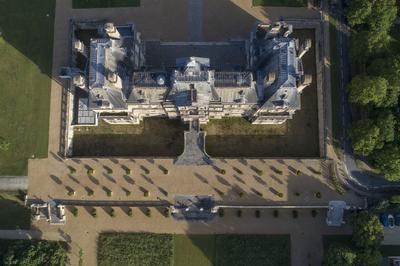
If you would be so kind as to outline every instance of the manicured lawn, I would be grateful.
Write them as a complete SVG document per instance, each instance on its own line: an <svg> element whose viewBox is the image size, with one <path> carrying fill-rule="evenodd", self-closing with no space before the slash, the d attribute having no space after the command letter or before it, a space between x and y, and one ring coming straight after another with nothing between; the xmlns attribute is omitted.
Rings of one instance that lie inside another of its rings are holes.
<svg viewBox="0 0 400 266"><path fill-rule="evenodd" d="M122 265L126 266L130 265L153 266L153 265L162 266L168 266L172 264L173 248L173 235L159 234L139 233L135 234L113 233L103 234L99 235L98 248L98 262L100 266L118 265Z"/></svg>
<svg viewBox="0 0 400 266"><path fill-rule="evenodd" d="M306 7L307 5L307 0L253 0L253 6L278 6L297 7Z"/></svg>
<svg viewBox="0 0 400 266"><path fill-rule="evenodd" d="M32 266L37 265L60 266L66 265L67 257L67 248L64 242L49 241L41 240L10 240L0 239L0 265L26 265Z"/></svg>
<svg viewBox="0 0 400 266"><path fill-rule="evenodd" d="M117 7L133 7L140 6L140 0L73 0L72 4L73 8L98 8Z"/></svg>
<svg viewBox="0 0 400 266"><path fill-rule="evenodd" d="M194 266L204 266L213 265L215 261L215 249L216 235L174 235L174 266L185 266L189 265Z"/></svg>
<svg viewBox="0 0 400 266"><path fill-rule="evenodd" d="M184 137L184 131L187 127L179 120L173 120L162 118L146 118L140 125L110 125L106 123L100 123L98 127L82 127L75 130L73 149L74 156L154 156L158 157L163 156L167 156L172 157L180 155L183 151Z"/></svg>
<svg viewBox="0 0 400 266"><path fill-rule="evenodd" d="M2 1L0 11L0 87L0 137L10 143L8 151L0 151L0 175L25 175L27 171L27 159L33 155L37 157L46 157L48 144L49 107L52 58L54 12L55 0L13 0L11 1Z"/></svg>
<svg viewBox="0 0 400 266"><path fill-rule="evenodd" d="M243 265L261 266L290 265L291 261L290 256L290 236L286 235L218 235L216 238L216 265L222 266Z"/></svg>
<svg viewBox="0 0 400 266"><path fill-rule="evenodd" d="M14 192L6 192L2 191L0 194L0 229L29 229L30 225L30 210L24 206L24 193Z"/></svg>
<svg viewBox="0 0 400 266"><path fill-rule="evenodd" d="M217 265L222 266L247 265L278 265L282 266L286 265L290 265L290 237L287 235L173 235L141 233L135 234L121 234L102 234L99 239L99 252L98 250L99 265L167 265L182 266L186 265L197 266Z"/></svg>

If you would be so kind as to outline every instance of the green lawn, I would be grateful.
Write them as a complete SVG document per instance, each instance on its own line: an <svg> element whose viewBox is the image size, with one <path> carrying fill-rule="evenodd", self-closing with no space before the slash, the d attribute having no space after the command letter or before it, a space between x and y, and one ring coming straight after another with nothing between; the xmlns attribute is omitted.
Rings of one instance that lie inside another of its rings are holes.
<svg viewBox="0 0 400 266"><path fill-rule="evenodd" d="M13 0L11 1L1 1L0 16L0 107L0 137L10 143L8 151L0 151L0 175L27 175L27 159L33 155L37 157L47 157L50 91L52 56L54 12L55 6L55 0Z"/></svg>
<svg viewBox="0 0 400 266"><path fill-rule="evenodd" d="M118 7L135 7L140 6L140 0L73 0L72 4L73 8L99 8Z"/></svg>
<svg viewBox="0 0 400 266"><path fill-rule="evenodd" d="M6 192L2 191L0 194L0 229L30 229L30 210L24 206L24 193L14 192Z"/></svg>
<svg viewBox="0 0 400 266"><path fill-rule="evenodd" d="M254 5L252 6L278 6L297 7L307 7L307 0L253 0L252 4Z"/></svg>
<svg viewBox="0 0 400 266"><path fill-rule="evenodd" d="M221 266L248 265L278 265L282 266L286 265L290 265L290 237L287 235L172 235L143 233L133 234L112 233L99 235L99 248L98 253L99 265L166 265L183 266L187 265L198 266L216 265Z"/></svg>

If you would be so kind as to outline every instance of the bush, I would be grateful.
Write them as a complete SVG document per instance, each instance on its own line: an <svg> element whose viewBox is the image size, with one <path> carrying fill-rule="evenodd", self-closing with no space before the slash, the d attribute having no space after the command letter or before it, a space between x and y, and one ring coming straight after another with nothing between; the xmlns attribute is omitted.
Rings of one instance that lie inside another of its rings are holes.
<svg viewBox="0 0 400 266"><path fill-rule="evenodd" d="M241 199L244 195L244 192L242 191L241 190L238 194Z"/></svg>
<svg viewBox="0 0 400 266"><path fill-rule="evenodd" d="M164 169L163 171L165 175L168 175L169 171L168 169Z"/></svg>
<svg viewBox="0 0 400 266"><path fill-rule="evenodd" d="M127 214L130 218L131 217L133 216L133 212L131 208L129 208L127 212Z"/></svg>
<svg viewBox="0 0 400 266"><path fill-rule="evenodd" d="M282 192L278 192L277 195L280 199L281 198L283 197L283 193Z"/></svg>
<svg viewBox="0 0 400 266"><path fill-rule="evenodd" d="M315 195L316 198L320 199L322 196L321 192L316 192Z"/></svg>
<svg viewBox="0 0 400 266"><path fill-rule="evenodd" d="M149 217L151 216L151 209L150 208L146 208L145 211L145 215Z"/></svg>
<svg viewBox="0 0 400 266"><path fill-rule="evenodd" d="M145 192L144 190L144 197L148 197L150 194L150 192L146 190Z"/></svg>
<svg viewBox="0 0 400 266"><path fill-rule="evenodd" d="M131 195L131 191L127 190L125 192L126 196L130 196Z"/></svg>
<svg viewBox="0 0 400 266"><path fill-rule="evenodd" d="M278 210L274 210L273 212L273 216L276 218L280 217L279 216L279 211Z"/></svg>
<svg viewBox="0 0 400 266"><path fill-rule="evenodd" d="M70 196L74 196L75 195L75 191L73 190L68 190L67 195Z"/></svg>
<svg viewBox="0 0 400 266"><path fill-rule="evenodd" d="M88 191L87 189L87 194L88 196L92 196L94 193L94 191L90 189Z"/></svg>
<svg viewBox="0 0 400 266"><path fill-rule="evenodd" d="M224 169L219 169L218 172L223 175L227 174L226 173L226 170Z"/></svg>
<svg viewBox="0 0 400 266"><path fill-rule="evenodd" d="M88 175L93 175L95 172L95 170L93 169L88 169L87 172Z"/></svg>
<svg viewBox="0 0 400 266"><path fill-rule="evenodd" d="M169 217L170 215L170 209L169 208L165 208L164 211L164 213L165 217Z"/></svg>
<svg viewBox="0 0 400 266"><path fill-rule="evenodd" d="M126 170L126 174L129 175L131 174L131 169L127 168Z"/></svg>
<svg viewBox="0 0 400 266"><path fill-rule="evenodd" d="M301 171L297 169L296 171L296 175L300 175L301 173Z"/></svg>
<svg viewBox="0 0 400 266"><path fill-rule="evenodd" d="M300 196L300 193L298 192L293 193L296 195L294 196Z"/></svg>
<svg viewBox="0 0 400 266"><path fill-rule="evenodd" d="M240 209L238 210L237 211L237 217L241 217L242 215L242 210Z"/></svg>
<svg viewBox="0 0 400 266"><path fill-rule="evenodd" d="M113 172L114 171L110 168L107 169L107 174L112 174Z"/></svg>
<svg viewBox="0 0 400 266"><path fill-rule="evenodd" d="M292 213L293 218L296 218L294 219L298 218L298 211L297 210L293 210Z"/></svg>
<svg viewBox="0 0 400 266"><path fill-rule="evenodd" d="M69 167L70 171L71 175L72 174L76 173L76 169L73 167Z"/></svg>
<svg viewBox="0 0 400 266"><path fill-rule="evenodd" d="M260 218L260 210L256 210L255 213L256 218Z"/></svg>
<svg viewBox="0 0 400 266"><path fill-rule="evenodd" d="M115 217L116 216L115 211L112 207L112 209L111 209L109 214L111 217Z"/></svg>
<svg viewBox="0 0 400 266"><path fill-rule="evenodd" d="M111 192L113 191L108 190L107 192L107 196L110 197L111 197L113 193Z"/></svg>
<svg viewBox="0 0 400 266"><path fill-rule="evenodd" d="M72 210L72 213L74 217L77 217L78 215L78 208L74 207Z"/></svg>
<svg viewBox="0 0 400 266"><path fill-rule="evenodd" d="M219 207L218 212L219 216L222 217L224 216L224 209L220 208Z"/></svg>
<svg viewBox="0 0 400 266"><path fill-rule="evenodd" d="M91 212L91 214L93 217L97 217L97 212L96 208L93 208Z"/></svg>

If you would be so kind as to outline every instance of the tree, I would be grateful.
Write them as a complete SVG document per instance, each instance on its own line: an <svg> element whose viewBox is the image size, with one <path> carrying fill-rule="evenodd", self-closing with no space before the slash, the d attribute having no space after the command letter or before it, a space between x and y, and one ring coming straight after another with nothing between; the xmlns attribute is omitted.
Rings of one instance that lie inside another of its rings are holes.
<svg viewBox="0 0 400 266"><path fill-rule="evenodd" d="M10 144L11 143L2 137L0 137L0 150L3 151L7 151L9 148Z"/></svg>
<svg viewBox="0 0 400 266"><path fill-rule="evenodd" d="M353 26L365 23L366 19L370 16L372 8L373 2L374 1L368 0L351 0L347 1L348 6L346 10L346 14L350 25Z"/></svg>
<svg viewBox="0 0 400 266"><path fill-rule="evenodd" d="M323 265L328 266L349 266L354 265L354 264L356 260L356 253L348 247L342 245L334 244L330 246L329 246L328 250L324 258Z"/></svg>
<svg viewBox="0 0 400 266"><path fill-rule="evenodd" d="M366 20L367 25L368 24L370 31L377 33L381 32L388 33L397 15L397 11L396 0L374 0L373 6L369 15Z"/></svg>
<svg viewBox="0 0 400 266"><path fill-rule="evenodd" d="M400 149L398 145L391 144L387 144L380 150L375 151L372 157L374 162L374 166L382 172L387 180L392 181L396 181L400 180Z"/></svg>
<svg viewBox="0 0 400 266"><path fill-rule="evenodd" d="M350 102L360 105L364 105L371 104L378 107L382 105L386 96L387 86L388 88L388 83L386 79L380 77L372 76L368 76L363 74L354 77L348 86L349 98Z"/></svg>
<svg viewBox="0 0 400 266"><path fill-rule="evenodd" d="M375 124L373 120L367 119L364 119L357 121L351 125L350 133L350 137L352 142L352 146L355 153L361 155L366 156L372 153L379 139L379 128Z"/></svg>
<svg viewBox="0 0 400 266"><path fill-rule="evenodd" d="M357 247L364 249L372 248L371 249L379 247L383 239L383 227L376 215L367 211L364 211L359 213L354 216L352 221L353 235L353 240Z"/></svg>
<svg viewBox="0 0 400 266"><path fill-rule="evenodd" d="M400 56L397 56L390 54L385 58L378 58L372 61L367 68L368 74L378 76L380 76L384 78L388 81L388 85L386 98L383 105L385 107L390 107L397 106L400 93Z"/></svg>
<svg viewBox="0 0 400 266"><path fill-rule="evenodd" d="M381 265L382 257L382 256L378 249L376 248L366 248L368 249L363 249L358 252L357 254L356 265L371 266Z"/></svg>
<svg viewBox="0 0 400 266"><path fill-rule="evenodd" d="M27 240L17 240L19 241L14 241L7 247L7 251L3 257L3 265L16 265L21 266L26 265L35 266L48 265L52 265L56 266L65 265L67 257L66 251L59 242L49 241Z"/></svg>
<svg viewBox="0 0 400 266"><path fill-rule="evenodd" d="M376 144L375 149L379 149L383 148L384 144L389 142L393 142L395 137L396 122L396 118L395 117L391 112L390 110L379 110L379 112L376 118L375 119L375 123L376 125L379 129L379 138Z"/></svg>

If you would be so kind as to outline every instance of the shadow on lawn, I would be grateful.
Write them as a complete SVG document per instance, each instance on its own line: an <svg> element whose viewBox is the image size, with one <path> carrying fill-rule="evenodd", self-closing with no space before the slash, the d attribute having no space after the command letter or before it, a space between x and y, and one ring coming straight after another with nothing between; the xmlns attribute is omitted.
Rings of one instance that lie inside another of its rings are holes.
<svg viewBox="0 0 400 266"><path fill-rule="evenodd" d="M14 0L12 1L2 1L0 11L0 37L19 51L35 64L41 71L44 74L51 78L53 45L53 33L55 6L56 0Z"/></svg>

